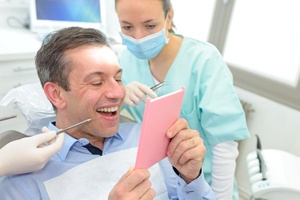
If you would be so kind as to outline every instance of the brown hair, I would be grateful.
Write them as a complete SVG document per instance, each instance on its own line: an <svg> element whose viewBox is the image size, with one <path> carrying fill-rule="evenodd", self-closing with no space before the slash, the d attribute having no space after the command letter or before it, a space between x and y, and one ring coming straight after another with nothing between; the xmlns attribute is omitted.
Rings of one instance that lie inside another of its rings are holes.
<svg viewBox="0 0 300 200"><path fill-rule="evenodd" d="M167 16L167 14L171 7L172 7L171 0L161 0L163 9L165 16L166 18ZM171 33L175 33L174 29L176 29L176 27L173 21L173 18L172 21L171 29L169 29L170 34ZM115 0L115 8L116 10L116 5L118 1L119 0Z"/></svg>
<svg viewBox="0 0 300 200"><path fill-rule="evenodd" d="M51 33L47 35L43 41L41 48L38 51L35 58L35 63L38 75L42 86L47 82L53 82L61 86L64 90L69 91L70 89L69 87L68 76L72 69L72 61L65 56L65 52L70 49L74 49L81 46L88 45L109 46L106 36L100 31L95 29L89 28L72 27L68 27Z"/></svg>

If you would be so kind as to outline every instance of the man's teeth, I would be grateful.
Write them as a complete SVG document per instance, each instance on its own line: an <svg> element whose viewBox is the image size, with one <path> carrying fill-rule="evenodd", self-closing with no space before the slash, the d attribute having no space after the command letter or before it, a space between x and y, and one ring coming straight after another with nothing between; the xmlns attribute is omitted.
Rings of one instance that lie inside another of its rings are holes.
<svg viewBox="0 0 300 200"><path fill-rule="evenodd" d="M118 109L117 105L116 107L106 108L101 108L96 111L100 112L114 112L118 110Z"/></svg>

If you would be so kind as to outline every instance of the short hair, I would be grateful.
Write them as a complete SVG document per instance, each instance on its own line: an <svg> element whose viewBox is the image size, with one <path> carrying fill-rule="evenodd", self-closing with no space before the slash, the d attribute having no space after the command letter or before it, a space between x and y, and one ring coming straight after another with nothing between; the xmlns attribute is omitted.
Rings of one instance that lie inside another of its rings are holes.
<svg viewBox="0 0 300 200"><path fill-rule="evenodd" d="M44 86L46 82L53 82L57 84L65 90L68 91L70 90L68 79L69 74L73 68L70 60L65 56L65 52L68 50L77 48L81 46L87 45L106 46L110 47L107 39L104 33L96 29L91 28L71 27L67 27L51 33L46 36L43 41L41 47L38 51L35 57L35 63L38 75L42 86Z"/></svg>

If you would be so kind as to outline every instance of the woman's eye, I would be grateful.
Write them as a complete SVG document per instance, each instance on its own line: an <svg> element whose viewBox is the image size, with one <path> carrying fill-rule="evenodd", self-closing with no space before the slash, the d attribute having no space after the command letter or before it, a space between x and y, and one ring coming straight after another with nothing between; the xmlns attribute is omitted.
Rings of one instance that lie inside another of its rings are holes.
<svg viewBox="0 0 300 200"><path fill-rule="evenodd" d="M157 26L155 25L147 25L146 28L149 29L153 29Z"/></svg>
<svg viewBox="0 0 300 200"><path fill-rule="evenodd" d="M122 28L125 30L130 30L132 26L127 25L129 26L123 26Z"/></svg>

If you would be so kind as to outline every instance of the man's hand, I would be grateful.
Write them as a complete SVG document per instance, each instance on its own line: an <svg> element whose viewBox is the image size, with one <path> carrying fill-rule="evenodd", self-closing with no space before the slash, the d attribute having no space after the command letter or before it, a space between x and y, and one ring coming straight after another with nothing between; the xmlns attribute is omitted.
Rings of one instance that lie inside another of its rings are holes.
<svg viewBox="0 0 300 200"><path fill-rule="evenodd" d="M167 133L167 137L171 139L167 152L168 158L173 167L175 167L179 172L182 178L188 183L192 182L195 179L200 175L200 171L203 163L206 150L205 145L204 147L203 141L200 137L199 132L195 130L191 130L185 120L181 118L176 121L169 129Z"/></svg>
<svg viewBox="0 0 300 200"><path fill-rule="evenodd" d="M114 187L110 193L109 196L109 200L126 200L130 199L135 200L135 199L150 200L155 198L156 192L151 187L151 183L149 179L150 175L149 171L144 169L140 169L134 170L132 167L119 181Z"/></svg>

